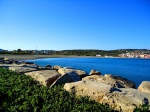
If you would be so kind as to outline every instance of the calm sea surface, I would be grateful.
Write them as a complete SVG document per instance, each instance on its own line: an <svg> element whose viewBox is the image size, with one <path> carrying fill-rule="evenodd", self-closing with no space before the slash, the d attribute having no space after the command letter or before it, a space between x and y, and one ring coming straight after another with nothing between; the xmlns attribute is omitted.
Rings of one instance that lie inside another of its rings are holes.
<svg viewBox="0 0 150 112"><path fill-rule="evenodd" d="M69 66L77 69L81 69L87 72L88 73L93 69L94 69L101 72L103 75L106 74L112 74L121 76L131 80L135 82L136 86L138 87L141 82L144 81L150 81L150 59L138 59L120 58L45 58L45 59L27 60L28 61L34 62L39 65L44 66L49 64L53 66L55 65L59 65L65 67Z"/></svg>

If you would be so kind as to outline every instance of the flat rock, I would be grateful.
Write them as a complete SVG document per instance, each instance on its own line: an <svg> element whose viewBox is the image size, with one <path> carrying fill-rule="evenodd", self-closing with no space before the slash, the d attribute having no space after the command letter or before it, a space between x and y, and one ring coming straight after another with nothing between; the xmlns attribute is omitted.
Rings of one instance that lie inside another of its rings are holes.
<svg viewBox="0 0 150 112"><path fill-rule="evenodd" d="M104 95L105 95L113 91L114 88L113 88L109 85L103 83L91 81L77 81L79 82L67 83L64 85L64 89L69 92L73 93L78 96L90 96L90 99L97 101L98 101L104 97Z"/></svg>
<svg viewBox="0 0 150 112"><path fill-rule="evenodd" d="M24 73L29 76L30 76L40 83L41 85L48 86L48 87L52 85L55 80L60 77L60 76L56 70L42 70L40 71L35 71L27 73Z"/></svg>
<svg viewBox="0 0 150 112"><path fill-rule="evenodd" d="M140 105L143 104L144 101L146 105L149 105L150 99L150 95L147 93L138 91L138 90L130 88L121 88L121 90L120 88L121 92L117 91L113 91L113 92L106 95L100 100L98 101L101 103L106 103L110 105L111 107L115 107L115 109L120 111L127 112L133 112L135 107Z"/></svg>
<svg viewBox="0 0 150 112"><path fill-rule="evenodd" d="M13 67L21 67L23 65L13 64L0 64L0 67L6 68Z"/></svg>
<svg viewBox="0 0 150 112"><path fill-rule="evenodd" d="M25 73L33 71L36 71L37 69L38 68L26 67L17 66L16 66L9 67L9 70L11 70L21 73Z"/></svg>
<svg viewBox="0 0 150 112"><path fill-rule="evenodd" d="M150 94L150 81L143 81L138 88L139 91L146 92Z"/></svg>
<svg viewBox="0 0 150 112"><path fill-rule="evenodd" d="M64 68L60 68L59 70L58 68L58 73L62 75L66 74L75 73L81 77L82 78L88 75L87 74L86 72L82 70L70 69Z"/></svg>
<svg viewBox="0 0 150 112"><path fill-rule="evenodd" d="M52 67L54 68L52 69L55 69L57 70L63 67L61 66L56 65Z"/></svg>
<svg viewBox="0 0 150 112"><path fill-rule="evenodd" d="M106 103L112 107L116 110L124 112L133 112L133 111L137 104L138 105L142 104L143 102L147 102L144 104L149 104L150 100L150 95L148 93L142 92L132 88L116 88L111 86L104 83L93 81L77 81L79 82L67 83L64 85L64 89L69 92L73 93L78 96L89 96L90 98L91 99L96 101L97 102L102 103Z"/></svg>
<svg viewBox="0 0 150 112"><path fill-rule="evenodd" d="M113 87L120 88L135 88L135 86L134 82L131 81L127 79L120 76L108 75L103 75L105 76L99 75L90 75L92 76L88 76L82 79L84 81L90 81L88 80L93 81L104 83Z"/></svg>

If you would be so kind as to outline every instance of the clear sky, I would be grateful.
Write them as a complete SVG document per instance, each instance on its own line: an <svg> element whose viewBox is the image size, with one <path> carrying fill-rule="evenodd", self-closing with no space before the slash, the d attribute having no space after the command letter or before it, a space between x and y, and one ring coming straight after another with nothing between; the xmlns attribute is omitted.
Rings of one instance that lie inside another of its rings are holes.
<svg viewBox="0 0 150 112"><path fill-rule="evenodd" d="M0 48L8 50L14 50L19 48L25 50L35 50L37 45L37 50L53 50L76 49L94 49L107 50L133 48L150 49L150 0L0 0Z"/></svg>

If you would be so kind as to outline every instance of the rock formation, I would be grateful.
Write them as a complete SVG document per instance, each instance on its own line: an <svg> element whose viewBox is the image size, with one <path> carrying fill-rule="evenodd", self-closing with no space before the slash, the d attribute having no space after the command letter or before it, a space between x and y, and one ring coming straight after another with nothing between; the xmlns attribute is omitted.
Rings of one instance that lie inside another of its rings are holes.
<svg viewBox="0 0 150 112"><path fill-rule="evenodd" d="M62 75L63 75L67 73L68 74L72 73L76 74L82 78L88 75L87 74L85 71L81 70L72 69L64 68L60 68L59 70L58 68L58 73Z"/></svg>
<svg viewBox="0 0 150 112"><path fill-rule="evenodd" d="M95 70L91 70L90 74L88 75L101 75L101 73L100 72Z"/></svg>
<svg viewBox="0 0 150 112"><path fill-rule="evenodd" d="M40 83L41 84L45 86L49 86L47 87L51 86L56 79L60 77L58 76L60 76L56 70L43 70L39 71L34 71L26 73L26 75L30 76Z"/></svg>
<svg viewBox="0 0 150 112"><path fill-rule="evenodd" d="M150 81L143 81L138 88L139 91L146 92L150 94Z"/></svg>
<svg viewBox="0 0 150 112"><path fill-rule="evenodd" d="M90 98L91 99L96 101L100 103L106 103L110 105L110 106L115 108L115 110L126 112L133 112L133 111L137 104L138 105L142 104L145 99L149 102L150 100L150 94L143 92L141 92L135 89L131 88L119 88L111 85L111 84L103 82L103 81L96 80L100 78L97 76L91 78L91 76L87 76L86 79L82 79L82 81L75 82L71 83L67 83L64 85L64 89L69 92L71 92L78 96L89 96ZM90 80L87 80L87 77L90 77Z"/></svg>

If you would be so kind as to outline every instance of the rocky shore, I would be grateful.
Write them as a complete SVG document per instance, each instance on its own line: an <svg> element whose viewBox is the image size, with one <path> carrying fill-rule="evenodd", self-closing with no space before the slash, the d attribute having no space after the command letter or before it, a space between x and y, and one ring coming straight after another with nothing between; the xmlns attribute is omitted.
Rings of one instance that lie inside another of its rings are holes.
<svg viewBox="0 0 150 112"><path fill-rule="evenodd" d="M54 66L48 65L44 67L42 67L36 64L31 62L19 61L15 59L9 59L8 57L2 58L1 56L0 61L0 67L4 68L8 68L10 70L16 71L29 76L33 78L40 84L46 86L50 88L54 87L55 85L59 85L64 84L64 89L69 92L73 93L77 96L89 96L90 98L91 99L96 101L100 103L106 103L112 107L116 110L122 111L125 112L133 112L133 111L135 107L144 103L146 105L150 105L150 81L143 81L140 86L136 90L135 83L127 79L120 76L115 76L111 74L105 74L103 77L100 72L95 70L91 70L90 74L88 74L84 71L82 70L78 70L73 68L67 67L58 66L58 65Z"/></svg>

